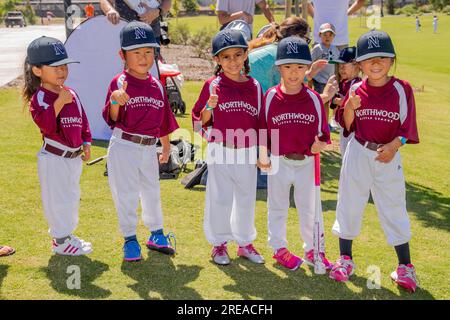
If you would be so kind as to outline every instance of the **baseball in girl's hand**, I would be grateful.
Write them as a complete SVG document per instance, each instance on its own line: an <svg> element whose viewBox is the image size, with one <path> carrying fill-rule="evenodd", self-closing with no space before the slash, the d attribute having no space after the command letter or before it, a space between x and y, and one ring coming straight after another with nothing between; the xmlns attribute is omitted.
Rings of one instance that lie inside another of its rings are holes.
<svg viewBox="0 0 450 320"><path fill-rule="evenodd" d="M162 150L164 151L160 154L159 155L159 161L161 164L166 163L168 162L170 154L170 151L168 151Z"/></svg>

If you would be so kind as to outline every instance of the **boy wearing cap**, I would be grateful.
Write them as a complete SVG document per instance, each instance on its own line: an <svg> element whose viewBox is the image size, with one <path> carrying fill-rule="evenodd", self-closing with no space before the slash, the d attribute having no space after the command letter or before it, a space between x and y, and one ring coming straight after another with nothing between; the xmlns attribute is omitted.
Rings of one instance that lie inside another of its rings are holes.
<svg viewBox="0 0 450 320"><path fill-rule="evenodd" d="M52 250L55 254L74 256L84 255L92 252L92 245L72 234L78 223L78 210L80 198L80 188L79 183L82 170L82 160L87 161L90 157L90 145L92 140L87 117L78 97L74 91L63 85L68 75L68 69L67 64L76 62L68 57L64 45L57 39L43 36L32 41L28 47L24 70L24 80L23 97L25 101L30 103L30 112L34 121L41 131L43 139L43 145L38 154L38 172L41 188L41 194L44 213L49 226L49 234L53 237Z"/></svg>
<svg viewBox="0 0 450 320"><path fill-rule="evenodd" d="M312 50L311 54L313 62L321 59L329 61L334 61L338 59L340 53L337 47L332 44L336 34L335 27L330 23L325 23L320 26L319 31L319 36L321 40L321 43L316 44ZM313 82L314 90L321 94L322 94L325 87L330 77L335 74L335 65L329 62L324 68L313 77ZM334 123L334 118L330 122L330 129L337 130L338 128L337 124ZM328 120L329 106L328 102L325 106L327 118Z"/></svg>
<svg viewBox="0 0 450 320"><path fill-rule="evenodd" d="M149 249L155 250L168 254L174 254L175 250L170 243L170 237L163 234L163 219L160 196L158 157L156 153L156 142L159 137L163 147L162 153L159 157L159 162L164 164L168 161L170 149L169 134L177 129L178 125L171 110L166 93L161 83L148 72L155 61L154 49L159 47L156 41L151 27L144 23L134 21L129 23L121 30L120 39L122 49L119 53L125 64L125 70L113 78L109 87L103 112L104 119L113 130L108 150L108 178L119 220L120 229L125 239L124 249L124 261L137 261L141 259L141 249L136 237L137 217L136 213L140 198L142 209L142 215L145 226L150 230L151 234L146 244Z"/></svg>
<svg viewBox="0 0 450 320"><path fill-rule="evenodd" d="M314 193L315 179L314 154L321 152L330 141L330 134L323 104L319 94L304 85L303 80L306 72L312 62L311 55L307 44L303 39L293 36L281 40L278 45L276 63L281 73L281 83L267 91L259 117L259 125L261 133L265 133L260 140L260 157L257 165L263 170L268 171L268 220L269 244L274 251L274 258L278 263L291 270L297 269L303 262L301 258L293 254L287 249L286 230L286 220L288 215L290 188L294 186L294 197L300 221L300 232L304 242L304 261L309 265L314 265L313 232L315 209ZM325 251L318 254L328 270L332 267L325 255ZM267 151L271 153L270 158Z"/></svg>

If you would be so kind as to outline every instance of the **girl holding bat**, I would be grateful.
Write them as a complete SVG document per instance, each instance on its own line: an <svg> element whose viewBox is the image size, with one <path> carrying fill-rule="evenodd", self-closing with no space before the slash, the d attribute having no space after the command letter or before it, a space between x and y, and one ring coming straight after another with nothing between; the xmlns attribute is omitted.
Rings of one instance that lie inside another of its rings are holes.
<svg viewBox="0 0 450 320"><path fill-rule="evenodd" d="M218 33L214 38L212 43L214 59L217 64L215 76L207 80L192 111L192 117L195 131L201 131L208 142L207 153L208 177L206 189L204 224L204 229L207 240L213 247L211 256L216 264L225 265L230 263L227 246L228 241L235 241L239 245L237 255L246 258L255 263L264 263L264 259L252 245L257 235L254 220L256 196L257 170L256 165L258 116L263 96L260 84L254 79L248 76L249 69L248 60L247 43L241 32L237 30L225 30Z"/></svg>
<svg viewBox="0 0 450 320"><path fill-rule="evenodd" d="M73 90L64 86L68 73L67 64L76 62L69 58L63 45L59 40L43 36L32 41L28 47L24 68L25 84L23 90L23 96L25 101L30 103L30 111L34 121L41 131L43 139L43 145L38 154L38 172L41 188L41 193L44 213L49 225L49 232L53 239L52 244L52 250L55 254L74 256L84 255L92 252L92 245L72 234L78 223L78 210L80 198L80 188L79 183L82 170L82 160L87 161L90 157L90 145L92 140L88 120L77 95Z"/></svg>
<svg viewBox="0 0 450 320"><path fill-rule="evenodd" d="M411 237L409 217L406 208L405 183L399 148L407 143L414 144L419 142L416 120L415 105L413 91L409 83L389 75L390 70L394 63L396 55L393 44L388 34L382 31L370 31L359 38L357 45L357 53L356 60L367 78L351 87L343 102L344 107L337 110L341 126L345 129L344 136L354 131L354 136L350 141L344 155L340 175L336 219L332 232L339 236L340 256L329 276L336 281L347 281L356 269L352 257L352 240L359 236L364 209L371 193L377 209L379 218L388 243L395 248L398 259L398 267L390 276L396 283L410 291L415 291L417 286L415 267L411 263L409 244Z"/></svg>
<svg viewBox="0 0 450 320"><path fill-rule="evenodd" d="M276 63L281 73L281 83L267 91L259 118L261 132L266 131L266 137L262 136L260 140L260 156L258 162L259 168L269 172L268 183L268 216L269 244L274 251L274 258L278 263L287 268L293 270L297 269L303 262L302 258L298 257L287 249L286 230L286 222L289 207L290 187L294 186L294 197L300 220L300 232L304 242L304 261L309 265L314 265L314 237L313 232L315 221L315 170L314 155L321 152L330 141L330 134L325 109L319 94L303 84L304 75L312 62L310 51L306 42L298 37L288 37L280 41L278 45ZM318 252L317 256L326 269L330 270L332 266L325 256L325 252ZM321 228L319 236L323 238L323 226ZM323 225L323 220L318 224ZM267 151L271 153L270 158Z"/></svg>

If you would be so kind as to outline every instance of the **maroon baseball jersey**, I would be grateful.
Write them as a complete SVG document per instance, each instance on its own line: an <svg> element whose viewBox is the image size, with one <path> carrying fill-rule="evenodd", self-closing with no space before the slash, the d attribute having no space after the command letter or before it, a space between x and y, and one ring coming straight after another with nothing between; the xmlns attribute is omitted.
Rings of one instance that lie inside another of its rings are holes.
<svg viewBox="0 0 450 320"><path fill-rule="evenodd" d="M344 80L339 83L339 90L337 96L343 98L347 95L349 91L351 86L357 83L362 81L363 80L359 77L357 77L351 80ZM339 123L338 114L338 112L336 112L335 115L335 121ZM343 104L340 106L338 106L338 110L340 108L343 108L344 105Z"/></svg>
<svg viewBox="0 0 450 320"><path fill-rule="evenodd" d="M150 136L159 138L167 135L173 132L179 127L169 104L165 90L160 82L149 74L148 78L144 80L135 77L124 71L112 79L109 87L103 111L103 117L107 123L112 129L116 127L130 134L137 134ZM128 85L126 91L130 98L124 106L120 106L117 121L113 121L110 116L110 99L112 92L121 88L124 81L127 81Z"/></svg>
<svg viewBox="0 0 450 320"><path fill-rule="evenodd" d="M291 153L298 153L311 156L311 147L315 140L315 136L318 135L320 140L330 143L330 133L326 115L323 104L319 94L310 88L303 86L299 94L291 95L286 94L281 91L281 85L277 85L267 91L259 118L259 125L260 129L267 129L267 144L272 154L277 155L285 155ZM271 137L273 130L279 130L279 142L278 149ZM261 139L261 145L266 145L265 139Z"/></svg>
<svg viewBox="0 0 450 320"><path fill-rule="evenodd" d="M387 144L399 136L406 138L408 143L418 143L419 141L416 119L415 102L412 88L408 82L392 77L387 84L381 87L374 87L369 85L367 79L352 86L350 90L355 90L356 94L361 97L361 107L355 110L355 118L350 128L350 132L354 131L356 137L362 140L379 144ZM336 112L340 113L338 117L341 127L345 126L343 117L344 109L343 107ZM344 99L343 106L347 102L350 91ZM345 129L344 136L348 136L349 132Z"/></svg>
<svg viewBox="0 0 450 320"><path fill-rule="evenodd" d="M73 96L72 103L65 104L56 118L55 113L54 104L59 95L42 87L40 87L31 99L30 110L33 120L39 127L43 137L56 141L70 148L78 148L85 142L91 142L92 138L88 120L79 99L74 91L68 88L71 92Z"/></svg>
<svg viewBox="0 0 450 320"><path fill-rule="evenodd" d="M258 120L258 116L262 103L263 95L261 87L257 80L248 76L248 81L242 82L237 82L229 79L222 73L207 80L204 85L199 97L192 110L192 118L194 126L194 131L201 131L202 135L210 142L225 142L240 147L247 147L257 145L257 139ZM217 105L212 112L212 117L210 122L201 127L201 113L206 105L214 86L216 86L216 93L218 96L218 101ZM255 133L254 138L239 139L239 132L250 132L249 129ZM227 136L227 131L236 134Z"/></svg>

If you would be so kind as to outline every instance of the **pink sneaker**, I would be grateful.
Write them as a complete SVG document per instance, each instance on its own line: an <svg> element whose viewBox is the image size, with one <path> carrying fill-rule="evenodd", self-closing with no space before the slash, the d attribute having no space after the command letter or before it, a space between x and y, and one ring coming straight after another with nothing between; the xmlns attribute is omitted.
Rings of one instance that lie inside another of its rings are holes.
<svg viewBox="0 0 450 320"><path fill-rule="evenodd" d="M219 265L228 265L230 262L229 256L227 250L227 244L226 242L218 246L214 246L212 252L211 256L212 256L214 262Z"/></svg>
<svg viewBox="0 0 450 320"><path fill-rule="evenodd" d="M348 281L349 277L354 274L355 266L354 262L352 260L349 256L343 255L338 260L334 265L330 273L330 278L331 278L339 282L343 282Z"/></svg>
<svg viewBox="0 0 450 320"><path fill-rule="evenodd" d="M276 251L276 252L273 257L277 262L287 268L292 270L296 270L303 262L303 260L299 257L293 254L286 248L281 248Z"/></svg>
<svg viewBox="0 0 450 320"><path fill-rule="evenodd" d="M254 247L252 244L250 244L242 248L241 246L238 247L237 256L246 258L250 260L251 262L259 264L263 264L265 261L264 259Z"/></svg>
<svg viewBox="0 0 450 320"><path fill-rule="evenodd" d="M310 266L314 267L314 251L312 248L311 250L307 252L306 251L303 259L306 264ZM333 268L333 264L329 262L329 260L325 257L325 253L320 251L319 256L325 266L326 270L330 270Z"/></svg>
<svg viewBox="0 0 450 320"><path fill-rule="evenodd" d="M400 264L397 269L397 270L392 272L391 275L391 279L397 283L400 286L411 292L415 292L416 289L418 285L418 282L414 266L411 264L403 265L405 264Z"/></svg>

